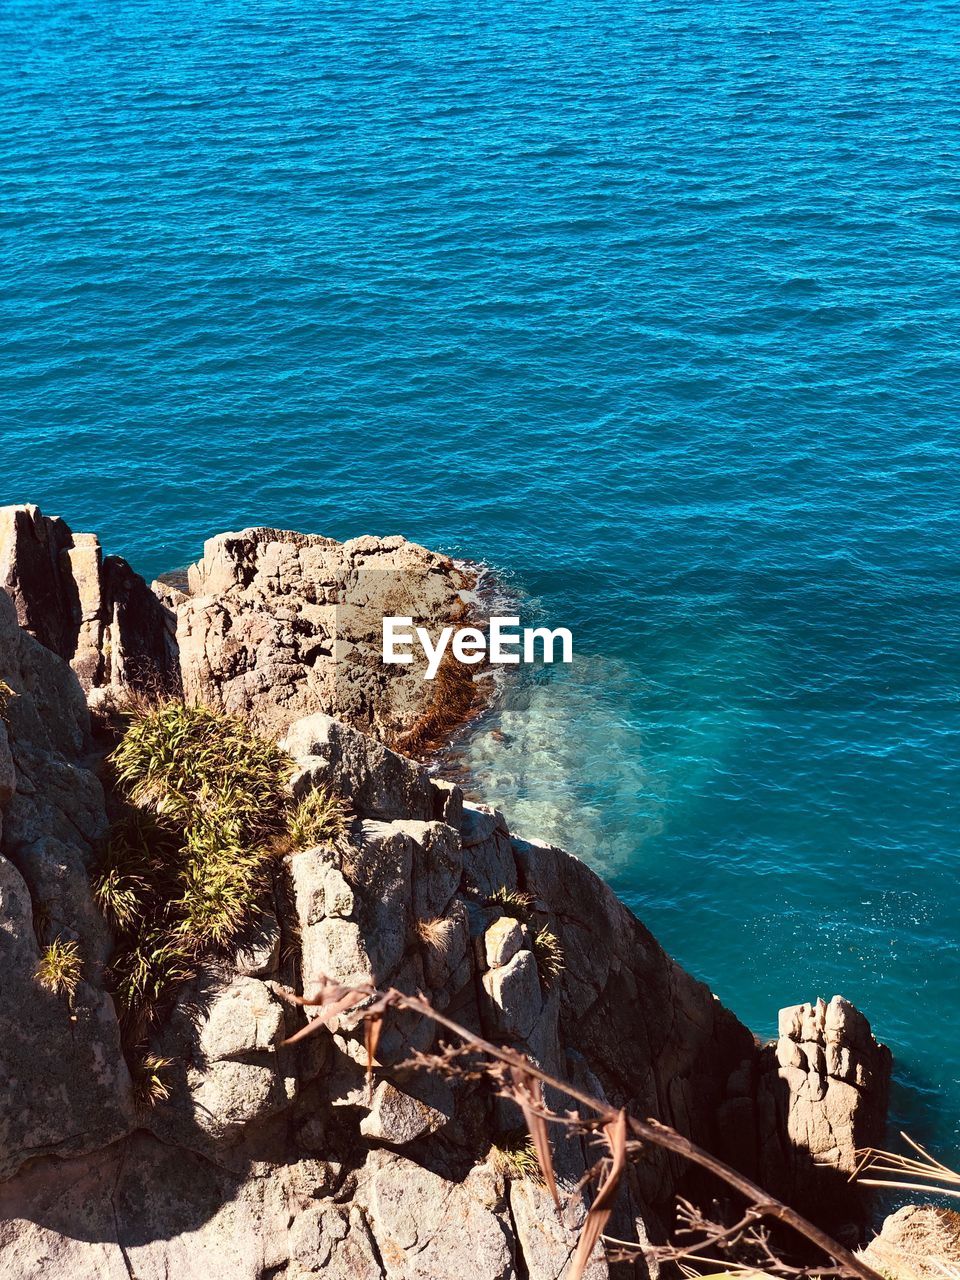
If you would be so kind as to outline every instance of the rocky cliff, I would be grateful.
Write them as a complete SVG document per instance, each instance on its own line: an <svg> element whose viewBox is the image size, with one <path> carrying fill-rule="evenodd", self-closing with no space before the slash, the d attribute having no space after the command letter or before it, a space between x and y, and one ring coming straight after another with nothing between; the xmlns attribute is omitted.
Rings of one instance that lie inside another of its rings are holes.
<svg viewBox="0 0 960 1280"><path fill-rule="evenodd" d="M329 1030L291 1047L280 1043L304 1022L288 993L312 991L322 976L420 991L461 1023L522 1048L549 1070L643 1116L659 1117L784 1195L842 1221L857 1213L844 1182L857 1146L881 1141L889 1061L862 1015L841 999L783 1010L779 1042L764 1048L704 986L678 967L600 879L571 853L511 833L504 819L385 745L434 710L415 672L370 661L382 611L445 620L469 607L469 573L399 538L344 543L261 529L214 538L182 587L147 588L123 562L101 557L96 542L27 507L0 512L0 814L0 1023L0 1238L5 1276L239 1279L310 1276L390 1278L560 1280L586 1208L576 1186L593 1157L574 1139L559 1143L557 1169L569 1200L558 1215L544 1190L505 1161L520 1118L473 1081L450 1081L404 1068L411 1051L434 1046L434 1026L407 1014L385 1026L372 1091L357 1014L340 1014ZM288 852L250 935L233 955L198 966L153 1034L153 1051L171 1061L169 1098L152 1109L138 1107L108 986L111 934L92 901L89 872L109 829L101 756L88 711L135 688L182 693L245 717L281 741L294 763L294 793L322 787L347 798L352 822L343 840ZM653 1150L634 1163L610 1233L626 1239L665 1239L677 1193L696 1187L687 1169ZM52 937L77 941L83 977L69 998L37 983L37 960ZM589 1275L612 1273L598 1255Z"/></svg>

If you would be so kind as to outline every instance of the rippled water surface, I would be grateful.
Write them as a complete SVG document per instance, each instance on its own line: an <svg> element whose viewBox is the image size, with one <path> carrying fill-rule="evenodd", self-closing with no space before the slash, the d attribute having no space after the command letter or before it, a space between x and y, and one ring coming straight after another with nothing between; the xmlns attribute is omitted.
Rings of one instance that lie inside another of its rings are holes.
<svg viewBox="0 0 960 1280"><path fill-rule="evenodd" d="M10 0L0 10L0 350L3 501L30 499L101 536L148 575L188 561L211 532L260 522L344 535L393 531L497 565L578 638L573 668L515 691L494 739L485 728L468 748L480 784L522 827L578 850L608 876L675 954L760 1032L772 1030L778 1005L838 990L862 1004L898 1056L900 1108L914 1131L950 1156L960 1147L960 838L957 805L960 721L958 498L960 7L955 3L594 3L460 5L134 0L126 4Z"/></svg>

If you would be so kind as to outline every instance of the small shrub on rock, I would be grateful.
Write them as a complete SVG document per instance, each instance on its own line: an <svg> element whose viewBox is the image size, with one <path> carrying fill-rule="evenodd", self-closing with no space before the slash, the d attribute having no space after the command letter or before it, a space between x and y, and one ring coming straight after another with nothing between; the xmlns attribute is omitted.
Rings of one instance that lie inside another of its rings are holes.
<svg viewBox="0 0 960 1280"><path fill-rule="evenodd" d="M293 848L304 849L336 843L345 837L349 829L351 818L349 807L342 798L321 785L306 795L293 810L288 821L288 832Z"/></svg>
<svg viewBox="0 0 960 1280"><path fill-rule="evenodd" d="M65 994L71 1001L82 977L82 963L78 941L56 938L44 948L37 963L36 972L37 981L45 989L56 995Z"/></svg>

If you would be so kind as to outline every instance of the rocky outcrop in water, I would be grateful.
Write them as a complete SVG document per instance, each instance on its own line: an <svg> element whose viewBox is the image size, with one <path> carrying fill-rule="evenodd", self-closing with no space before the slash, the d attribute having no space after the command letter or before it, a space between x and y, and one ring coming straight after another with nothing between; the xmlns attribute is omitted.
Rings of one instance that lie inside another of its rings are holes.
<svg viewBox="0 0 960 1280"><path fill-rule="evenodd" d="M250 529L217 537L206 542L203 558L187 571L187 591L161 585L156 588L175 618L180 674L185 697L243 716L262 732L276 735L294 720L320 707L387 740L394 740L428 710L433 690L423 682L419 664L385 667L381 659L381 617L414 615L426 626L440 626L466 617L471 577L449 560L401 538L357 538L341 544L326 538L268 529Z"/></svg>
<svg viewBox="0 0 960 1280"><path fill-rule="evenodd" d="M867 1018L846 1000L835 996L828 1004L821 1000L780 1011L778 1041L763 1052L758 1093L760 1132L757 1179L796 1206L817 1212L817 1206L829 1197L836 1220L856 1214L859 1191L849 1180L859 1164L858 1150L883 1144L891 1063L890 1052L874 1040Z"/></svg>
<svg viewBox="0 0 960 1280"><path fill-rule="evenodd" d="M558 1141L557 1172L569 1199L560 1215L537 1182L505 1176L496 1148L509 1148L520 1117L473 1082L442 1079L403 1067L411 1051L435 1045L433 1025L408 1014L392 1016L381 1037L374 1087L368 1091L359 1015L342 1013L331 1028L292 1047L280 1045L306 1018L286 994L311 991L323 976L420 991L460 1022L523 1049L548 1069L640 1115L657 1117L776 1187L817 1200L816 1158L845 1171L855 1142L879 1141L888 1060L861 1015L840 1000L784 1012L777 1048L765 1050L709 990L678 967L602 881L570 853L511 833L502 815L465 800L461 790L330 715L322 683L280 681L270 708L272 663L246 647L235 667L218 647L220 704L282 727L298 795L322 784L348 798L355 816L347 840L289 853L275 893L233 960L207 965L185 985L150 1047L173 1062L170 1100L138 1113L103 972L110 940L90 895L88 869L108 824L77 656L61 625L45 627L42 598L63 599L65 534L29 517L30 550L8 561L8 596L0 592L0 679L7 683L0 733L0 893L3 899L0 1068L0 1245L7 1275L24 1277L250 1280L323 1274L332 1277L558 1279L566 1268L586 1206L576 1186L594 1155L573 1138ZM243 635L255 627L263 591L269 637L285 622L276 583L304 584L304 551L341 564L363 557L324 541L269 534L213 554L195 581L211 594L158 601L159 626L175 611L182 656L187 618L203 630L225 598ZM699 1184L676 1160L652 1151L633 1164L610 1232L627 1239L665 1239L677 1192L696 1193ZM55 934L78 941L84 974L72 998L40 989L34 970L43 942ZM301 570L267 571L273 556L297 560ZM58 556L34 555L45 529ZM588 1272L596 1280L610 1272L599 1257ZM376 543L388 557L408 547ZM54 586L44 598L36 574ZM310 710L291 723L290 708Z"/></svg>
<svg viewBox="0 0 960 1280"><path fill-rule="evenodd" d="M475 578L466 568L401 537L361 537L342 543L323 537L261 528L220 535L206 542L202 560L152 589L119 557L103 555L96 535L73 532L63 520L44 516L35 505L0 508L0 584L14 603L21 626L70 664L94 709L130 690L151 695L180 692L187 698L243 717L260 731L276 737L294 720L322 707L346 721L392 742L430 713L437 689L422 679L422 663L417 654L409 665L383 665L381 620L384 615L412 616L430 629L463 622L472 613Z"/></svg>

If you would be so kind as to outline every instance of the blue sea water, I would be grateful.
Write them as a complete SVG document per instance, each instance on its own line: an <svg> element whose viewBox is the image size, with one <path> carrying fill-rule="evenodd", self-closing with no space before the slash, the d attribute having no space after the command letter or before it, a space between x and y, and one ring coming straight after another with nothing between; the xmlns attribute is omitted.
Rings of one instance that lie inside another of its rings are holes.
<svg viewBox="0 0 960 1280"><path fill-rule="evenodd" d="M960 364L960 5L919 0L756 0L459 4L208 0L8 0L0 9L0 501L39 501L152 575L195 558L208 534L259 522L344 536L391 531L492 564L577 637L576 663L516 692L501 714L501 743L484 726L466 749L480 786L520 825L580 852L603 872L673 952L761 1034L773 1031L778 1006L839 991L860 1004L897 1055L897 1114L948 1158L960 1152L960 829L960 553L958 547Z"/></svg>

